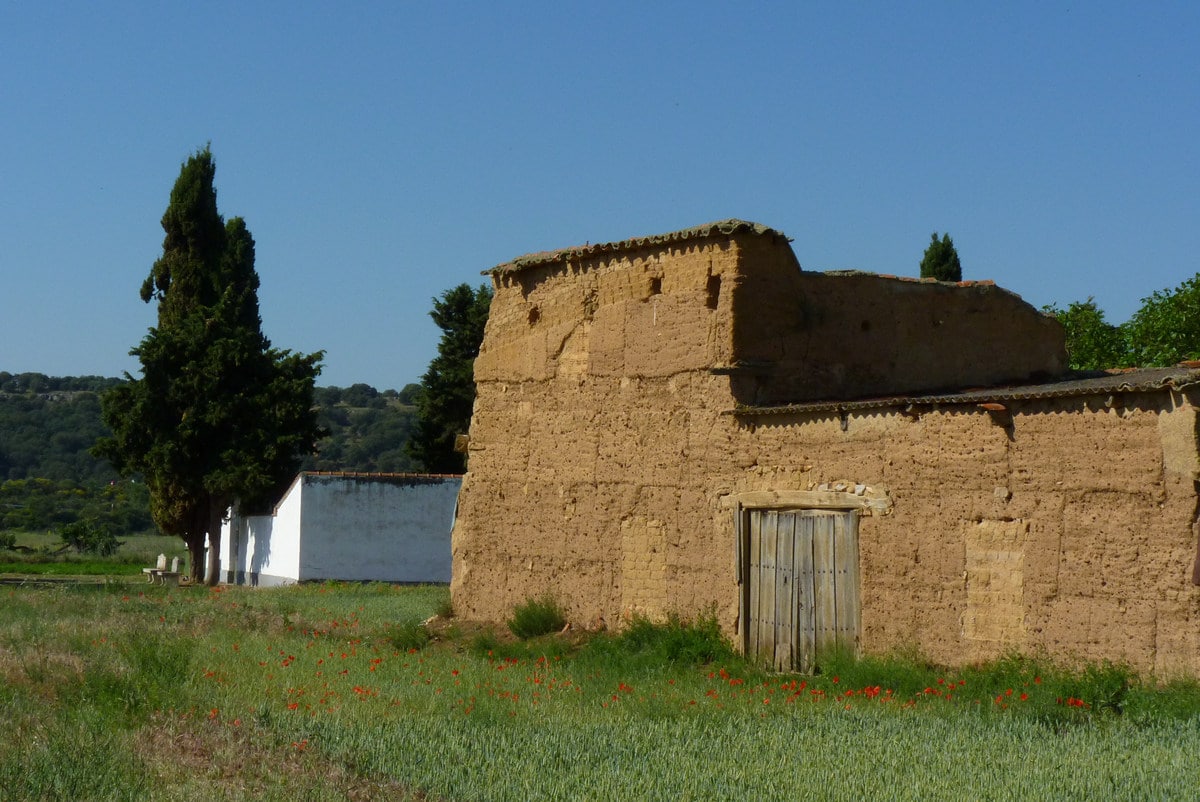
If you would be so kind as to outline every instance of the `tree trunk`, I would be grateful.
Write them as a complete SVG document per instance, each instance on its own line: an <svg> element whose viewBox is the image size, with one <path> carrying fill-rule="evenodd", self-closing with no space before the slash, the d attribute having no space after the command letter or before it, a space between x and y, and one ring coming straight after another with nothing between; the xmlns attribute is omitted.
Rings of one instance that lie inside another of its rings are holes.
<svg viewBox="0 0 1200 802"><path fill-rule="evenodd" d="M200 581L200 572L204 565L204 543L203 532L200 536L190 533L184 537L189 556L189 567L191 580L194 582Z"/></svg>
<svg viewBox="0 0 1200 802"><path fill-rule="evenodd" d="M220 557L221 535L221 527L225 511L225 505L222 500L213 498L208 503L206 527L209 547L208 558L208 565L205 579L207 586L217 586L220 582L221 561Z"/></svg>
<svg viewBox="0 0 1200 802"><path fill-rule="evenodd" d="M202 507L192 506L186 517L188 530L183 536L188 548L189 554L191 577L192 583L201 583L204 579L206 563L205 554L205 538L206 510Z"/></svg>

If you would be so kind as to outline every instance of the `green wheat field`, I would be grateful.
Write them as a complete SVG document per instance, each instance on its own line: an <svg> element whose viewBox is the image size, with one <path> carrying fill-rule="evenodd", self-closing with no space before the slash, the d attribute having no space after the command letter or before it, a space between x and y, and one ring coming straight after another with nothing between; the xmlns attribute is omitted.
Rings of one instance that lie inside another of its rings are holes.
<svg viewBox="0 0 1200 802"><path fill-rule="evenodd" d="M452 619L447 588L325 584L274 588L166 588L124 580L85 584L0 584L0 798L27 800L310 800L411 799L415 800L1192 799L1196 795L1200 746L1200 688L1191 680L1153 684L1111 664L1060 669L1048 662L1016 657L959 671L939 670L911 654L856 661L832 655L818 676L770 675L745 664L721 639L713 621L635 622L619 634L558 633L519 640L504 626L484 628Z"/></svg>

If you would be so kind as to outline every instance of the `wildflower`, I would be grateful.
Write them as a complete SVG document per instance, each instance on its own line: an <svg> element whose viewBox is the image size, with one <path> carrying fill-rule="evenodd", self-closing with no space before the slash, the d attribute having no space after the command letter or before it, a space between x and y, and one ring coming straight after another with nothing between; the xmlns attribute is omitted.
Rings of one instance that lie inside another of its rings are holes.
<svg viewBox="0 0 1200 802"><path fill-rule="evenodd" d="M1019 697L1020 701L1027 701L1029 697L1027 693L1023 692L1022 692Z"/></svg>

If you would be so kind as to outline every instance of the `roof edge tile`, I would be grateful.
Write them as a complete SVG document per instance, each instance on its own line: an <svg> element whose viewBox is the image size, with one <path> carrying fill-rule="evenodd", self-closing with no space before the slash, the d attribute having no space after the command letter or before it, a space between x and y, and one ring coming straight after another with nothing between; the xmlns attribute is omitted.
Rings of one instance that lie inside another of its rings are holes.
<svg viewBox="0 0 1200 802"><path fill-rule="evenodd" d="M1039 400L1093 395L1139 393L1188 389L1200 384L1200 369L1187 363L1168 368L1125 369L1071 376L1059 381L1037 384L997 387L938 393L916 393L852 400L831 400L764 406L740 406L729 412L740 417L758 417L786 414L832 412L850 412L881 409L932 406L978 405L983 403Z"/></svg>
<svg viewBox="0 0 1200 802"><path fill-rule="evenodd" d="M501 275L514 273L537 266L564 262L572 259L611 253L620 253L640 248L745 233L760 236L772 237L790 241L782 232L764 225L740 219L731 218L662 234L630 238L618 241L577 246L522 255L489 270L483 271L483 275Z"/></svg>

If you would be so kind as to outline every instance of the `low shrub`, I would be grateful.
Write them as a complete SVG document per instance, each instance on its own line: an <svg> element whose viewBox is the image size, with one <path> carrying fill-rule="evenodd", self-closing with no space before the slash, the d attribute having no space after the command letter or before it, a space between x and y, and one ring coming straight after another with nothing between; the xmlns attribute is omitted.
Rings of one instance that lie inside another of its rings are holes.
<svg viewBox="0 0 1200 802"><path fill-rule="evenodd" d="M657 623L643 616L635 616L628 626L614 639L618 649L667 662L690 664L706 664L720 660L740 660L729 641L723 634L714 613L691 621L685 620L672 612L665 622Z"/></svg>
<svg viewBox="0 0 1200 802"><path fill-rule="evenodd" d="M542 597L529 600L515 607L513 617L507 621L508 628L519 639L525 640L559 631L563 629L567 622L565 614L558 602L550 594Z"/></svg>
<svg viewBox="0 0 1200 802"><path fill-rule="evenodd" d="M101 556L109 556L115 553L122 545L110 529L88 521L78 521L65 525L57 531L63 544L73 548L81 554L89 554Z"/></svg>
<svg viewBox="0 0 1200 802"><path fill-rule="evenodd" d="M474 636L471 641L470 647L470 651L478 657L487 657L494 656L495 651L500 647L500 642L493 631L489 629L484 629Z"/></svg>
<svg viewBox="0 0 1200 802"><path fill-rule="evenodd" d="M388 639L391 645L399 651L408 652L418 651L424 648L431 641L431 636L425 626L418 622L408 621L400 624L392 631Z"/></svg>

